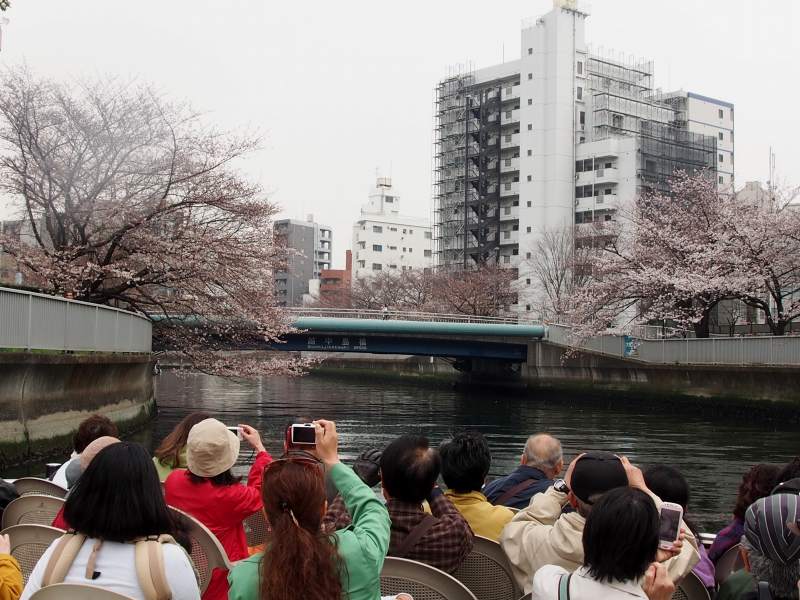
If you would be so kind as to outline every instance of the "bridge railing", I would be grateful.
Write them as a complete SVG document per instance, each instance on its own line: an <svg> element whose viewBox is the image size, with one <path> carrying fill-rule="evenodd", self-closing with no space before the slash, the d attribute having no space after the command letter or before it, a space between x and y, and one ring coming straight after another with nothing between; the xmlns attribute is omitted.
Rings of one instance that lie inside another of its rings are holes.
<svg viewBox="0 0 800 600"><path fill-rule="evenodd" d="M764 366L800 366L800 336L756 336L752 337L643 339L632 336L605 335L578 341L578 348L612 356L629 358L655 364ZM576 340L571 339L571 330L569 326L553 324L548 326L548 341L563 346L575 346Z"/></svg>
<svg viewBox="0 0 800 600"><path fill-rule="evenodd" d="M7 288L0 288L0 348L9 349L130 353L151 352L152 324L148 319L131 312L104 306L41 294Z"/></svg>
<svg viewBox="0 0 800 600"><path fill-rule="evenodd" d="M294 316L303 317L339 318L418 321L468 323L513 324L531 324L534 322L514 317L495 317L477 316L465 314L449 314L426 312L365 309L312 308L290 308L286 310Z"/></svg>

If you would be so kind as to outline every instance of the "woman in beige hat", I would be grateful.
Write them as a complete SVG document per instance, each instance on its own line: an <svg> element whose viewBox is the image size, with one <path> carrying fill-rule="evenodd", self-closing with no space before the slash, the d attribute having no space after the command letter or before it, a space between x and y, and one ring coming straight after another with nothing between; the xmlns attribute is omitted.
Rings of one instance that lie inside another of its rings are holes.
<svg viewBox="0 0 800 600"><path fill-rule="evenodd" d="M239 455L240 443L239 437L218 420L210 418L195 424L189 432L186 444L187 470L174 470L164 482L165 498L168 504L186 512L201 522L213 532L225 549L230 561L235 562L248 556L246 538L242 523L244 519L262 509L261 485L264 469L273 459L263 446L259 432L248 425L239 425L242 437L257 453L255 461L251 467L246 486L230 472ZM227 599L228 586L225 572L215 572L207 590L203 596L204 600Z"/></svg>

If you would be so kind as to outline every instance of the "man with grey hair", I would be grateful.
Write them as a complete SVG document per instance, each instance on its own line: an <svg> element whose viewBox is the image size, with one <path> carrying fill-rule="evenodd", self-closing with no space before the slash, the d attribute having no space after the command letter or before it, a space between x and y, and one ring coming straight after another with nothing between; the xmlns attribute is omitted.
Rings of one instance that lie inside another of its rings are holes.
<svg viewBox="0 0 800 600"><path fill-rule="evenodd" d="M800 498L797 494L777 493L756 501L747 510L745 516L745 534L742 538L740 548L745 568L729 576L720 588L717 600L756 600L760 597L757 587L766 584L773 600L796 600L798 596L798 580L800 576L800 537L794 534L789 524L795 525L800 518Z"/></svg>
<svg viewBox="0 0 800 600"><path fill-rule="evenodd" d="M561 443L557 438L545 433L530 435L526 443L520 460L520 464L511 474L497 479L487 484L483 490L484 494L492 504L521 509L527 507L532 497L539 492L543 492L553 484L553 480L560 475L564 465Z"/></svg>

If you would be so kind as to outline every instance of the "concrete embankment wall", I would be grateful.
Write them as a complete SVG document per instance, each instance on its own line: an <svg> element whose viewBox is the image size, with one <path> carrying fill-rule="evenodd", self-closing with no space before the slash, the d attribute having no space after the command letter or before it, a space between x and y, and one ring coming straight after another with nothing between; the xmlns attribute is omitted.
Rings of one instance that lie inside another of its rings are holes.
<svg viewBox="0 0 800 600"><path fill-rule="evenodd" d="M155 405L150 355L97 354L87 355L20 353L0 353L0 467L34 458L56 449L71 449L72 435L81 421L91 414L98 413L106 415L124 431L134 428L153 416Z"/></svg>
<svg viewBox="0 0 800 600"><path fill-rule="evenodd" d="M551 388L593 391L646 398L677 399L694 400L712 407L747 407L785 414L800 421L800 369L762 366L734 366L650 364L632 359L621 359L588 352L578 352L565 356L561 347L544 343L530 342L527 363L521 370L522 379L528 388Z"/></svg>

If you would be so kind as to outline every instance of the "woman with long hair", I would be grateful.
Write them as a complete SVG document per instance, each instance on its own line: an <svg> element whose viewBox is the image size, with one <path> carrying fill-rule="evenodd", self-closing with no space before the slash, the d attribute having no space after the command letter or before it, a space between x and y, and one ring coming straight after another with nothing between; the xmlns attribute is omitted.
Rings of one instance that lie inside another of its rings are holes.
<svg viewBox="0 0 800 600"><path fill-rule="evenodd" d="M146 593L137 576L135 541L174 533L174 525L162 494L156 470L148 453L141 445L129 442L117 442L104 448L92 459L66 499L64 515L72 530L85 538L69 564L65 548L58 539L45 552L34 568L22 595L25 600L45 584L59 581L46 581L45 577L55 577L48 567L52 554L57 551L68 566L61 580L66 583L87 584L107 589L134 598L145 599ZM198 585L190 559L182 548L175 543L161 543L163 558L163 572L173 600L198 600L200 596ZM157 568L156 563L151 562L149 572Z"/></svg>
<svg viewBox="0 0 800 600"><path fill-rule="evenodd" d="M210 418L210 414L203 412L193 412L183 418L163 440L154 452L153 460L161 481L165 481L171 472L176 469L183 469L187 468L186 449L186 444L189 432L194 425L206 419Z"/></svg>
<svg viewBox="0 0 800 600"><path fill-rule="evenodd" d="M164 494L167 503L187 513L205 525L219 540L231 562L239 561L249 556L243 524L243 520L262 509L261 486L264 469L273 459L265 449L258 431L247 425L238 425L242 436L257 454L249 473L247 483L243 485L238 477L234 476L231 470L239 457L240 438L217 419L209 418L194 425L187 436L187 470L173 470L164 483ZM203 596L204 600L226 600L228 586L225 572L216 569Z"/></svg>
<svg viewBox="0 0 800 600"><path fill-rule="evenodd" d="M265 551L242 561L235 565L229 576L231 600L294 600L299 597L332 600L378 600L380 596L380 572L388 549L390 533L390 520L385 506L351 469L339 463L338 439L334 422L320 420L315 422L317 461L312 457L290 455L271 464L265 470L262 491L264 509L272 529ZM324 476L325 470L330 475L353 518L352 526L329 535L321 530L322 518L327 509Z"/></svg>
<svg viewBox="0 0 800 600"><path fill-rule="evenodd" d="M741 538L744 534L744 517L749 506L758 499L769 495L773 487L779 482L775 480L779 473L779 466L771 464L756 464L742 477L733 511L733 520L718 533L708 552L709 558L715 563L730 548L740 543Z"/></svg>

